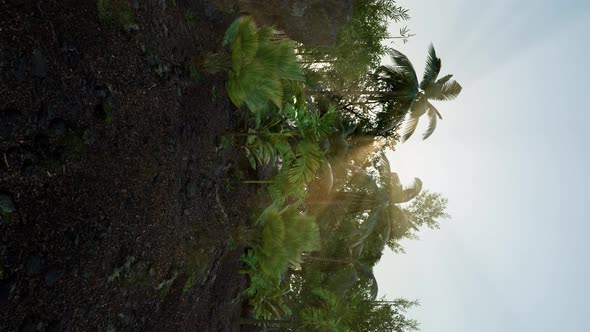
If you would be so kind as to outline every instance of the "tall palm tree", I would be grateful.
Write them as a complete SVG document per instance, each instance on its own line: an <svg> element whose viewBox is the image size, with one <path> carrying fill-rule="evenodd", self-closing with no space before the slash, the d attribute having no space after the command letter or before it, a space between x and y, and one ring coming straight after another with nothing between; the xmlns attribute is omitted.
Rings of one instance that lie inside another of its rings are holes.
<svg viewBox="0 0 590 332"><path fill-rule="evenodd" d="M412 184L406 187L402 185L397 173L391 171L390 163L387 157L382 153L378 162L375 166L378 173L378 178L373 177L361 168L350 164L350 167L354 174L351 184L347 189L331 193L326 200L316 201L313 205L320 206L338 206L348 214L352 215L364 213L368 213L368 217L366 217L352 236L350 247L356 257L360 257L367 244L374 246L376 251L381 252L389 240L391 235L404 233L411 228L417 228L398 205L410 201L419 194L422 188L422 181L416 177ZM379 243L375 244L376 236Z"/></svg>
<svg viewBox="0 0 590 332"><path fill-rule="evenodd" d="M363 199L372 198L374 206L370 211L368 218L362 223L356 235L356 239L352 244L352 248L360 255L363 251L368 243L378 241L378 243L373 243L374 249L380 254L392 236L399 236L407 232L410 228L417 229L417 228L398 204L409 202L421 192L422 188L422 181L416 177L410 186L403 186L397 173L391 171L391 166L389 161L385 154L381 153L380 161L375 166L378 173L378 180L370 184L374 189L372 197L366 197Z"/></svg>
<svg viewBox="0 0 590 332"><path fill-rule="evenodd" d="M379 94L371 97L371 99L382 103L391 102L398 108L406 113L401 133L402 143L411 137L417 127L419 118L426 114L429 122L427 130L423 135L423 139L430 137L436 128L437 118L442 119L440 112L431 104L429 100L454 100L463 89L459 83L451 79L453 75L447 75L438 79L441 68L441 59L437 57L435 50L432 43L429 48L425 71L421 82L419 83L416 73L409 59L402 53L394 50L391 55L394 65L380 66L374 76L383 89Z"/></svg>

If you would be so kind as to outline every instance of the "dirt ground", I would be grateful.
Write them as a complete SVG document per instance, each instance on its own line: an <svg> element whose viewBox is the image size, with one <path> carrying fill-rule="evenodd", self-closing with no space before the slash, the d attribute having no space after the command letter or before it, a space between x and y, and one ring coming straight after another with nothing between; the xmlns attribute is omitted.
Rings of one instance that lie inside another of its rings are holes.
<svg viewBox="0 0 590 332"><path fill-rule="evenodd" d="M192 80L187 66L193 56L220 49L223 33L234 18L202 0L131 0L135 24L129 30L99 21L96 0L0 0L0 187L0 331L177 331L230 331L242 308L241 293L247 282L239 273L242 248L229 240L237 225L247 223L248 199L253 189L239 185L236 151L221 148L224 129L238 126L239 112L231 106L226 95L223 75Z"/></svg>

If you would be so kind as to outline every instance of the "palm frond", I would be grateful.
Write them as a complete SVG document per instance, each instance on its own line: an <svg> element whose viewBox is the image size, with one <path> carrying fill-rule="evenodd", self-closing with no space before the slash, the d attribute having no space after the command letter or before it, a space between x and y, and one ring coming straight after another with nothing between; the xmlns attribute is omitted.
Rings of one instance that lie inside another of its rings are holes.
<svg viewBox="0 0 590 332"><path fill-rule="evenodd" d="M423 94L421 92L413 103L402 124L401 133L400 132L402 143L408 140L414 132L417 127L418 123L420 117L426 113L427 107L427 97Z"/></svg>
<svg viewBox="0 0 590 332"><path fill-rule="evenodd" d="M237 19L237 25L235 28L235 32L227 39L232 38L230 44L232 52L232 67L234 71L239 72L245 64L250 63L255 57L259 47L258 36L258 30L253 18L249 16L244 16Z"/></svg>
<svg viewBox="0 0 590 332"><path fill-rule="evenodd" d="M229 97L233 104L240 108L243 105L246 98L247 93L243 83L242 82L233 71L230 70L228 73L228 81L226 85L227 92Z"/></svg>
<svg viewBox="0 0 590 332"><path fill-rule="evenodd" d="M432 135L432 134L436 128L437 124L437 118L441 118L442 120L442 117L438 111L432 104L428 102L428 110L426 114L429 120L427 129L423 134L422 138L425 140Z"/></svg>
<svg viewBox="0 0 590 332"><path fill-rule="evenodd" d="M300 183L302 184L310 181L314 179L320 166L321 158L321 152L319 147L316 142L309 140L303 140L298 145L296 149L296 158L289 172L289 180L293 183Z"/></svg>
<svg viewBox="0 0 590 332"><path fill-rule="evenodd" d="M402 53L396 50L392 50L390 53L392 60L395 65L389 68L395 68L395 72L397 72L406 75L407 80L417 87L418 85L418 79L414 68L412 64L408 58Z"/></svg>
<svg viewBox="0 0 590 332"><path fill-rule="evenodd" d="M274 27L265 25L265 26L260 27L258 30L259 42L262 43L270 41L276 36L277 32Z"/></svg>
<svg viewBox="0 0 590 332"><path fill-rule="evenodd" d="M420 89L425 90L436 81L437 77L440 72L441 68L441 59L436 56L436 52L433 45L430 43L428 54L428 58L427 58L425 70L422 82L420 84Z"/></svg>
<svg viewBox="0 0 590 332"><path fill-rule="evenodd" d="M375 166L377 170L381 177L389 178L391 174L391 164L388 158L384 152L381 152L379 156L379 160Z"/></svg>
<svg viewBox="0 0 590 332"><path fill-rule="evenodd" d="M325 160L321 165L322 171L322 177L324 185L322 189L326 194L329 194L332 190L334 183L334 176L330 161Z"/></svg>
<svg viewBox="0 0 590 332"><path fill-rule="evenodd" d="M236 39L236 34L238 26L242 21L238 19L234 20L230 26L226 31L223 40L222 45L225 46L229 46L234 43L235 37Z"/></svg>
<svg viewBox="0 0 590 332"><path fill-rule="evenodd" d="M292 264L296 264L301 263L301 253L313 251L320 248L319 228L313 217L305 214L300 214L297 209L292 209L297 213L295 214L287 215L287 213L283 212L283 218L285 222L286 230L288 235L285 239L283 245L284 247L288 248L289 254L288 260Z"/></svg>
<svg viewBox="0 0 590 332"><path fill-rule="evenodd" d="M377 68L375 72L372 76L381 86L380 90L373 93L368 99L384 102L392 101L405 102L410 102L414 100L418 92L418 84L415 72L411 64L405 55L395 51L400 54L392 55L393 65L383 65Z"/></svg>
<svg viewBox="0 0 590 332"><path fill-rule="evenodd" d="M370 300L376 300L378 293L378 283L374 275L373 269L372 267L357 260L355 263L355 267L361 276L365 278L368 282Z"/></svg>
<svg viewBox="0 0 590 332"><path fill-rule="evenodd" d="M450 75L446 75L436 81L436 84L441 86L443 85L450 80L453 76L452 74L448 74Z"/></svg>
<svg viewBox="0 0 590 332"><path fill-rule="evenodd" d="M462 87L457 81L453 80L445 82L442 86L440 93L431 97L431 99L440 100L446 100L446 101L455 99L460 93L462 91Z"/></svg>
<svg viewBox="0 0 590 332"><path fill-rule="evenodd" d="M412 184L406 187L405 187L399 200L394 203L402 203L407 202L413 199L414 198L421 192L423 184L422 181L418 178L414 178Z"/></svg>
<svg viewBox="0 0 590 332"><path fill-rule="evenodd" d="M373 211L366 220L362 223L360 227L353 236L355 239L351 244L351 248L357 247L363 243L374 231L376 227L381 219L383 211L383 207L379 207L379 208Z"/></svg>
<svg viewBox="0 0 590 332"><path fill-rule="evenodd" d="M407 141L412 135L415 131L417 127L419 119L420 118L415 116L411 113L408 113L405 118L403 123L402 126L400 134L402 143Z"/></svg>
<svg viewBox="0 0 590 332"><path fill-rule="evenodd" d="M331 106L326 113L321 116L318 121L318 127L317 125L319 137L320 138L326 137L331 134L334 130L335 125L338 120L338 113L335 108L336 107Z"/></svg>
<svg viewBox="0 0 590 332"><path fill-rule="evenodd" d="M304 76L293 50L294 46L292 41L285 39L280 40L272 39L276 31L270 27L257 28L253 18L249 16L244 16L237 19L226 32L223 44L229 44L231 51L231 60L232 68L229 72L228 93L232 102L238 107L242 107L244 102L252 112L257 113L267 108L270 100L277 108L282 108L284 88L281 80L293 80L304 81Z"/></svg>
<svg viewBox="0 0 590 332"><path fill-rule="evenodd" d="M279 276L288 266L289 262L287 261L285 247L282 246L287 236L284 223L280 214L277 208L273 206L269 206L259 219L262 224L263 222L262 244L259 250L260 254L260 262L261 268L266 275L273 276Z"/></svg>

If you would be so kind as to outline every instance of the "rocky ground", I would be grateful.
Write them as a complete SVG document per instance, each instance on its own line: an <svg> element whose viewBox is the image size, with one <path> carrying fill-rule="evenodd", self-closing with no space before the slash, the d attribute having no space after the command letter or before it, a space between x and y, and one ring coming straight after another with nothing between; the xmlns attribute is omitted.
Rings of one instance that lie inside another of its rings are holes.
<svg viewBox="0 0 590 332"><path fill-rule="evenodd" d="M238 224L247 222L248 188L239 185L235 151L223 147L222 140L225 129L237 126L238 111L232 108L225 93L223 76L191 78L188 67L191 57L220 49L221 38L233 17L200 0L131 0L134 20L126 28L99 20L96 0L75 1L35 0L0 0L0 185L0 331L84 331L89 330L226 331L232 329L231 322L240 315L245 278L238 273L242 248L232 243L230 234Z"/></svg>

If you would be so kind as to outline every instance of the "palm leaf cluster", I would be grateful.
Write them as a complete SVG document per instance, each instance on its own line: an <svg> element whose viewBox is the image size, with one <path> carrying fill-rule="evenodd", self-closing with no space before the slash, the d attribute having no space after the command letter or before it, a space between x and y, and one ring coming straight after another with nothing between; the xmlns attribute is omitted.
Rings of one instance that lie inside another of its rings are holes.
<svg viewBox="0 0 590 332"><path fill-rule="evenodd" d="M270 188L273 199L278 200L283 199L290 194L301 197L298 193L305 189L305 185L316 177L319 169L326 163L320 144L325 139L333 132L337 117L335 109L331 108L322 115L315 111L311 111L304 105L297 106L291 103L286 103L283 109L274 114L270 113L270 119L259 124L254 124L255 128L249 129L245 144L242 146L251 165L255 170L260 165L268 164L272 161L280 163L280 169Z"/></svg>
<svg viewBox="0 0 590 332"><path fill-rule="evenodd" d="M429 48L423 80L419 84L415 70L407 57L398 51L393 51L391 55L393 66L381 66L376 73L376 77L382 86L387 88L388 93L377 94L376 100L383 102L387 100L395 101L400 108L407 112L401 131L401 138L403 142L409 139L417 128L418 122L423 115L427 115L428 126L422 137L424 139L430 137L436 128L438 119L442 119L441 113L431 104L430 100L454 100L460 93L463 87L453 79L451 74L438 79L442 64L441 60L437 55L432 43Z"/></svg>
<svg viewBox="0 0 590 332"><path fill-rule="evenodd" d="M351 331L350 327L350 319L353 317L352 312L356 310L354 302L344 301L335 294L323 288L315 288L312 292L316 298L317 304L314 306L309 306L303 309L301 314L304 326L316 331L343 331L341 332Z"/></svg>
<svg viewBox="0 0 590 332"><path fill-rule="evenodd" d="M227 89L230 98L237 107L247 106L253 112L264 110L270 102L281 109L283 101L283 87L282 80L303 80L303 74L293 51L294 45L290 39L277 39L275 29L266 26L258 28L253 18L249 16L243 16L234 21L225 34L224 45L229 45L231 52L231 68L228 73Z"/></svg>
<svg viewBox="0 0 590 332"><path fill-rule="evenodd" d="M262 270L269 275L279 275L285 272L290 265L296 266L301 263L301 256L303 252L310 251L317 249L319 244L319 230L313 217L300 213L299 209L293 205L288 206L280 210L275 206L270 206L261 216L258 221L263 227L262 242L258 252L260 259Z"/></svg>
<svg viewBox="0 0 590 332"><path fill-rule="evenodd" d="M421 195L422 183L417 177L410 186L403 186L384 153L376 154L376 137L389 135L407 113L402 139L406 140L414 131L420 116L428 114L430 126L424 138L432 134L440 115L429 100L451 100L461 92L461 86L448 75L439 79L441 61L431 46L423 79L419 82L412 64L403 53L392 51L393 65L380 67L368 77L372 80L369 91L361 91L358 98L382 107L383 112L370 114L368 122L358 121L331 106L332 96L326 94L317 98L306 95L309 91L294 53L292 42L278 37L271 27L257 27L252 17L241 17L235 21L226 32L224 43L232 52L208 57L207 67L228 71L227 89L231 101L240 108L249 109L245 117L246 129L236 131L236 146L243 150L252 168L270 169L273 176L259 182L266 182L272 203L259 216L254 226L258 235L247 245L251 248L241 259L247 266L242 272L250 276L250 284L244 293L254 308L254 316L259 319L283 319L298 331L330 330L337 331L373 331L380 323L363 321L365 315L386 323L390 330L406 331L415 329L415 324L401 316L374 318L380 315L395 314L394 306L374 306L378 290L372 267L379 261L386 246L396 250L400 238L412 236L419 226L435 227L437 218L445 216L446 201ZM366 125L376 126L382 131L357 129ZM401 205L419 197L418 204ZM434 209L422 209L423 204L430 204ZM366 306L363 310L355 310L360 305Z"/></svg>
<svg viewBox="0 0 590 332"><path fill-rule="evenodd" d="M248 267L243 273L249 274L251 280L250 285L244 292L256 310L255 315L258 318L282 317L290 315L290 308L282 301L288 291L288 285L282 282L282 278L290 266L298 267L302 261L302 253L319 249L319 230L314 218L301 212L297 205L288 205L280 210L277 203L266 208L258 219L258 223L263 228L261 238L255 246L246 254L242 256L242 261L246 263Z"/></svg>
<svg viewBox="0 0 590 332"><path fill-rule="evenodd" d="M254 309L254 316L259 319L269 319L273 317L284 317L289 316L293 313L284 300L289 291L288 285L282 283L272 276L266 274L261 271L261 267L258 256L254 250L249 250L246 254L242 255L241 259L245 264L247 268L241 271L241 273L250 275L250 283L248 288L244 290L243 294L248 297L250 303Z"/></svg>

